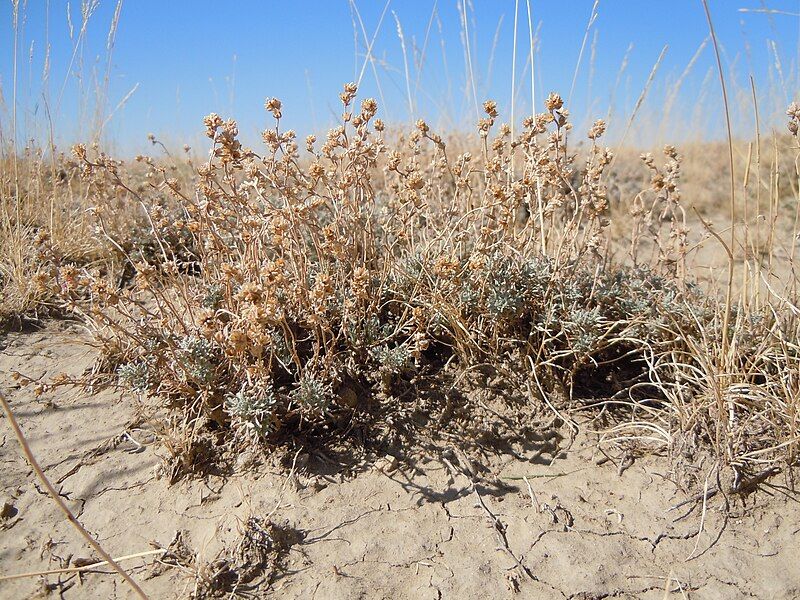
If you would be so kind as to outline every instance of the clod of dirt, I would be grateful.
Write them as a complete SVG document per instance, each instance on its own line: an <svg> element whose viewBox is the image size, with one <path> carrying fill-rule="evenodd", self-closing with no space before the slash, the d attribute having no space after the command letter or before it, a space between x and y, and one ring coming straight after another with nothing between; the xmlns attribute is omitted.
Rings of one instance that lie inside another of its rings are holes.
<svg viewBox="0 0 800 600"><path fill-rule="evenodd" d="M19 511L13 503L13 500L5 500L3 503L2 510L0 510L0 519L7 520L13 518L17 515Z"/></svg>
<svg viewBox="0 0 800 600"><path fill-rule="evenodd" d="M354 408L358 405L358 396L354 390L350 387L346 386L342 386L338 391L339 400L342 405L347 407Z"/></svg>

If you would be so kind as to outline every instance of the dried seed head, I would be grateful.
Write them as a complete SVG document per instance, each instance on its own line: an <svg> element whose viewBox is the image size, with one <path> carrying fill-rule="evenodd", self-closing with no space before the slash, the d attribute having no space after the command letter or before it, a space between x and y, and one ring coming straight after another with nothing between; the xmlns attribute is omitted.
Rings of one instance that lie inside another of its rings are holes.
<svg viewBox="0 0 800 600"><path fill-rule="evenodd" d="M74 144L71 149L73 156L80 160L86 160L87 151L86 150L86 146L83 144Z"/></svg>
<svg viewBox="0 0 800 600"><path fill-rule="evenodd" d="M204 116L203 122L206 128L206 136L213 139L215 137L216 129L222 125L223 121L221 117L216 113L211 113L205 117Z"/></svg>
<svg viewBox="0 0 800 600"><path fill-rule="evenodd" d="M358 267L353 271L352 278L352 285L351 283L353 294L360 299L366 299L368 296L368 286L370 277L369 272L365 267Z"/></svg>
<svg viewBox="0 0 800 600"><path fill-rule="evenodd" d="M344 91L340 94L340 98L344 106L349 106L355 96L357 92L357 88L356 84L351 82L344 85Z"/></svg>
<svg viewBox="0 0 800 600"><path fill-rule="evenodd" d="M490 129L493 124L493 118L481 118L478 123L478 127L479 133L481 137L487 137Z"/></svg>
<svg viewBox="0 0 800 600"><path fill-rule="evenodd" d="M280 119L282 115L281 108L282 108L282 104L280 100L274 97L265 100L265 109L271 113L275 119Z"/></svg>
<svg viewBox="0 0 800 600"><path fill-rule="evenodd" d="M228 340L228 348L231 353L238 353L242 352L247 348L248 340L246 333L240 330L235 330L230 333Z"/></svg>
<svg viewBox="0 0 800 600"><path fill-rule="evenodd" d="M264 294L264 289L258 284L254 282L248 282L242 286L240 290L236 295L237 300L255 304L263 300Z"/></svg>
<svg viewBox="0 0 800 600"><path fill-rule="evenodd" d="M378 106L376 100L373 98L367 98L362 101L361 105L362 115L365 120L369 120L376 114Z"/></svg>
<svg viewBox="0 0 800 600"><path fill-rule="evenodd" d="M790 132L793 136L797 136L800 128L800 106L796 102L792 102L789 106L786 113L790 119L787 125Z"/></svg>
<svg viewBox="0 0 800 600"><path fill-rule="evenodd" d="M563 106L563 101L560 95L552 91L548 96L545 102L545 106L548 111L553 111L560 110Z"/></svg>
<svg viewBox="0 0 800 600"><path fill-rule="evenodd" d="M486 114L492 118L496 118L498 116L497 105L496 101L492 100L488 100L483 103L483 108Z"/></svg>
<svg viewBox="0 0 800 600"><path fill-rule="evenodd" d="M604 120L600 119L594 122L588 133L588 137L593 140L600 138L606 131L606 124Z"/></svg>
<svg viewBox="0 0 800 600"><path fill-rule="evenodd" d="M399 166L401 162L401 156L399 152L393 150L389 154L387 162L387 166L389 170L396 170Z"/></svg>
<svg viewBox="0 0 800 600"><path fill-rule="evenodd" d="M420 173L415 171L409 174L406 182L408 187L413 190L419 190L423 188L425 184L424 179Z"/></svg>
<svg viewBox="0 0 800 600"><path fill-rule="evenodd" d="M315 162L310 165L308 171L309 176L315 179L322 178L325 174L325 170L322 164Z"/></svg>

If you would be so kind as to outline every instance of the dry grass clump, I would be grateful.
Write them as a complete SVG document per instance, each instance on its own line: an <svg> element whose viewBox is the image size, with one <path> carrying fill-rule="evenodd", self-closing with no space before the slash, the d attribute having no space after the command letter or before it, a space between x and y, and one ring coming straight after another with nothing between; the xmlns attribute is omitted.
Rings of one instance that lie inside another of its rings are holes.
<svg viewBox="0 0 800 600"><path fill-rule="evenodd" d="M43 284L44 244L48 242L61 249L59 254L66 259L86 264L108 252L98 249L88 230L84 228L82 194L77 176L77 163L62 156L50 162L44 159L41 151L26 149L21 157L4 156L0 170L0 208L2 212L0 219L0 322L42 314L54 307L52 294L48 294Z"/></svg>
<svg viewBox="0 0 800 600"><path fill-rule="evenodd" d="M108 173L122 170L137 183L133 189L125 189L112 180L88 179L81 176L86 166L76 158L59 153L52 146L47 153L41 149L29 147L17 158L11 150L4 154L0 171L0 327L21 325L57 313L61 307L59 287L52 285L60 268L67 274L80 268L89 270L95 278L107 280L112 287L118 287L131 277L130 258L140 254L152 257L154 249L148 222L141 210L131 208L139 191L153 185L143 169L107 160ZM192 171L178 163L160 168L185 182ZM152 193L147 197L164 211L170 210L168 204ZM154 203L150 210L160 210Z"/></svg>
<svg viewBox="0 0 800 600"><path fill-rule="evenodd" d="M83 315L101 342L106 362L129 388L164 399L175 411L171 451L189 468L206 446L228 446L235 440L268 444L306 432L333 431L357 414L390 415L419 406L416 384L448 371L453 388L473 374L502 375L509 385L525 391L526 400L564 419L569 410L590 408L605 426L607 441L634 440L672 447L714 446L721 461L745 472L763 462L796 460L799 361L797 309L790 303L745 303L732 311L695 285L687 266L687 222L679 191L680 155L668 146L663 161L645 155L651 186L633 202L628 219L629 258L614 258L609 239L609 199L604 177L614 155L599 143L606 125L600 120L590 130L585 162L579 165L568 146L569 115L557 93L548 96L545 112L529 117L516 138L498 119L495 102L485 102L475 151L451 154L443 138L421 120L414 131L387 142L374 99L355 104L356 86L349 83L342 93L342 125L330 131L325 140L305 139L303 159L295 132L281 130L282 105L274 97L265 103L276 124L263 133L264 151L257 152L240 145L236 123L213 114L204 119L211 150L208 162L197 167L197 188L189 189L152 161L145 160L147 185L136 188L120 163L79 145L74 149L104 237L135 269L132 287L119 287L88 268L56 267L53 284L71 308ZM107 225L109 197L135 201L143 215L152 252L134 256ZM722 333L725 314L734 314L727 336ZM173 220L165 207L165 195L176 206Z"/></svg>

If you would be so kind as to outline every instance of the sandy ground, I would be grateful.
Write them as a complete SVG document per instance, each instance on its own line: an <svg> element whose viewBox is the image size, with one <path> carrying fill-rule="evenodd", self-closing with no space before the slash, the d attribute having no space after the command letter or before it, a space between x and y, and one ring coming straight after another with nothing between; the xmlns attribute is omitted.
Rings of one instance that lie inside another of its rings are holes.
<svg viewBox="0 0 800 600"><path fill-rule="evenodd" d="M544 446L529 459L498 454L477 465L455 449L436 458L376 456L347 464L336 464L324 455L296 455L291 473L274 466L224 478L184 480L172 486L161 474L160 447L145 428L132 427L133 401L106 390L92 395L76 392L34 398L30 388L19 388L8 375L14 369L34 378L63 372L78 375L91 365L95 354L76 325L53 324L43 331L0 337L0 389L7 395L38 458L79 519L114 557L134 554L172 545L162 564L154 554L123 562L152 599L188 598L196 591L195 567L235 556L249 522L273 523L270 539L275 543L269 563L241 591L250 597L311 598L641 598L800 598L800 501L776 488L734 502L724 520L720 498L711 498L701 529L700 509L676 521L691 505L665 512L688 497L669 480L669 465L663 457L640 459L620 474L615 464L596 465L597 452L584 436L568 449ZM5 504L0 530L0 571L3 575L58 568L93 554L39 487L6 422L0 428L0 501ZM102 567L80 577L72 573L0 581L0 598L64 597L69 599L134 597L122 580Z"/></svg>

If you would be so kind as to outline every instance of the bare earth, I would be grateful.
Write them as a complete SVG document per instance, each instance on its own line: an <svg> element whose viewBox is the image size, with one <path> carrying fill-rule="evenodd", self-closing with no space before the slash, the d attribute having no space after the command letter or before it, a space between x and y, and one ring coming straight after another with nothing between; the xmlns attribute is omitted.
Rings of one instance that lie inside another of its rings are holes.
<svg viewBox="0 0 800 600"><path fill-rule="evenodd" d="M76 392L35 398L29 388L19 388L8 375L15 370L32 377L82 373L96 357L77 326L61 324L36 333L12 334L0 339L0 389L8 397L37 457L76 515L112 555L119 557L182 544L198 555L192 564L207 564L231 553L251 516L276 524L282 540L271 561L243 592L252 597L311 598L664 598L800 598L800 502L782 489L782 476L776 477L775 487L732 502L728 520L724 519L721 496L710 499L701 529L701 508L676 521L691 505L667 513L667 509L690 497L669 481L666 458L640 459L623 471L610 462L597 467L597 450L582 436L569 449L549 447L543 434L544 452L528 461L508 455L496 455L481 466L472 464L456 450L437 459L378 457L337 467L324 456L295 455L291 474L275 465L232 477L185 480L171 486L160 470L162 450L146 429L130 427L134 414L133 401L108 390L91 395ZM6 503L0 527L0 576L58 568L93 555L38 485L6 422L0 426L0 503ZM0 598L60 597L71 599L134 597L121 579L102 567L79 578L73 573L0 581ZM197 591L192 565L152 554L123 562L152 599L187 598Z"/></svg>

